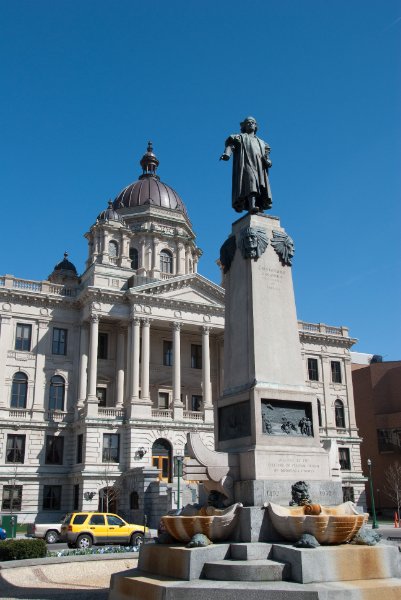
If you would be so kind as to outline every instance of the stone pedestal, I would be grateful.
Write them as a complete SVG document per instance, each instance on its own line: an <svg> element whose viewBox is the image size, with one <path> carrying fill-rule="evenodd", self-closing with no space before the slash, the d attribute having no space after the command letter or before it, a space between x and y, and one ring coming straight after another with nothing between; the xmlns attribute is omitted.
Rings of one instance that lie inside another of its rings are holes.
<svg viewBox="0 0 401 600"><path fill-rule="evenodd" d="M316 397L305 384L305 370L302 362L291 270L292 241L281 226L277 217L247 214L233 224L231 241L232 259L225 278L226 298L224 351L224 391L217 403L216 436L216 450L236 454L239 462L239 480L236 484L235 500L250 505L260 505L268 499L282 501L288 504L292 484L299 480L315 483L316 490L325 492L313 497L317 501L329 504L341 502L341 486L338 472L332 472L329 453L321 447L319 431Z"/></svg>

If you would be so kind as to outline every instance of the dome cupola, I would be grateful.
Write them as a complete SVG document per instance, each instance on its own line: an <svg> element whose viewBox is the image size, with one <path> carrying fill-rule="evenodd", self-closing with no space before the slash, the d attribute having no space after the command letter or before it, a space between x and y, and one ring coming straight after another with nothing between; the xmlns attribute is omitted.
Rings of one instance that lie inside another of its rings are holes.
<svg viewBox="0 0 401 600"><path fill-rule="evenodd" d="M78 283L78 274L75 265L68 260L68 253L64 252L64 257L62 261L55 265L53 272L49 275L48 280L53 283L62 284L70 283L68 284L74 284Z"/></svg>
<svg viewBox="0 0 401 600"><path fill-rule="evenodd" d="M130 209L141 206L150 205L156 206L182 212L187 217L186 208L182 200L173 188L162 182L156 173L159 163L159 161L153 151L153 145L149 141L146 153L141 158L140 163L143 172L136 181L124 188L116 198L113 204L115 210L126 208Z"/></svg>
<svg viewBox="0 0 401 600"><path fill-rule="evenodd" d="M115 210L113 206L113 201L109 200L107 208L99 214L97 218L97 222L114 221L124 224L124 220L120 214Z"/></svg>

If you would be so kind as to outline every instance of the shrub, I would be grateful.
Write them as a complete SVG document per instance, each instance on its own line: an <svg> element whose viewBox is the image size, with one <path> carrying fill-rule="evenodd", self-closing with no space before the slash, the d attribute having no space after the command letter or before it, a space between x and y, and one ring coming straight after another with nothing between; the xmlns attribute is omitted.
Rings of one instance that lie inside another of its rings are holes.
<svg viewBox="0 0 401 600"><path fill-rule="evenodd" d="M24 559L45 557L47 553L47 549L46 542L42 539L34 539L30 540L18 539L11 539L0 542L0 561L19 560Z"/></svg>

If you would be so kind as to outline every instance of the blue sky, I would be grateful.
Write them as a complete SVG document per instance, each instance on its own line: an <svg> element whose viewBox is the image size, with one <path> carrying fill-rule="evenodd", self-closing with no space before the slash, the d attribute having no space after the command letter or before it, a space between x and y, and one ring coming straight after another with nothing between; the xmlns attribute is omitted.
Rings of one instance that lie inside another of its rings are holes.
<svg viewBox="0 0 401 600"><path fill-rule="evenodd" d="M237 215L231 208L231 163L218 162L227 135L238 131L239 121L251 113L259 121L259 135L271 144L273 210L296 243L293 273L299 319L350 327L350 335L360 339L354 350L382 354L386 360L401 359L400 339L401 43L401 5L399 0L282 0L226 1L48 0L0 0L0 63L2 92L0 96L0 186L3 210L0 261L0 272L31 279L45 279L66 250L81 273L88 250L83 236L107 202L140 174L139 161L150 138L160 162L159 176L179 193L186 205L203 251L199 272L219 283L220 275L214 260Z"/></svg>

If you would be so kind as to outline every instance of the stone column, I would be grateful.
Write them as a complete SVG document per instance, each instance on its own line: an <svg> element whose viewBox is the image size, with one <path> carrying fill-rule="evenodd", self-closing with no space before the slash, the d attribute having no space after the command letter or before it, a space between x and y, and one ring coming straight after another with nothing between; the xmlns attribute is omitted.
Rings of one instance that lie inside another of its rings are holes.
<svg viewBox="0 0 401 600"><path fill-rule="evenodd" d="M209 340L210 326L202 326L202 379L203 397L204 417L206 422L213 422L213 408L211 396L210 362L210 345Z"/></svg>
<svg viewBox="0 0 401 600"><path fill-rule="evenodd" d="M187 246L186 245L185 252L185 273L188 274L190 273L190 248Z"/></svg>
<svg viewBox="0 0 401 600"><path fill-rule="evenodd" d="M346 386L347 394L347 400L348 412L349 420L348 425L350 432L357 435L358 429L356 424L355 407L353 391L352 380L351 357L346 357L343 363L344 371L344 382Z"/></svg>
<svg viewBox="0 0 401 600"><path fill-rule="evenodd" d="M145 317L142 321L142 338L141 371L141 402L150 402L149 393L149 378L150 344L150 320Z"/></svg>
<svg viewBox="0 0 401 600"><path fill-rule="evenodd" d="M124 354L125 340L124 329L120 328L119 327L117 335L116 377L116 404L115 402L117 408L122 408L124 400Z"/></svg>
<svg viewBox="0 0 401 600"><path fill-rule="evenodd" d="M32 409L43 411L47 405L47 398L44 398L45 380L44 372L46 351L45 344L45 337L49 330L49 322L45 321L39 320L37 324L37 338L36 345L35 368L35 380L33 392L33 402ZM65 398L65 411L66 409L67 398ZM49 332L52 332L51 327Z"/></svg>
<svg viewBox="0 0 401 600"><path fill-rule="evenodd" d="M183 417L183 404L181 400L181 359L180 338L180 334L182 323L178 322L172 323L173 333L173 402L174 420L181 420Z"/></svg>
<svg viewBox="0 0 401 600"><path fill-rule="evenodd" d="M82 322L80 330L80 346L79 369L79 388L78 407L83 407L87 393L87 379L88 357L88 344L89 340L88 331L86 324Z"/></svg>
<svg viewBox="0 0 401 600"><path fill-rule="evenodd" d="M129 405L130 401L131 387L131 350L132 346L131 337L131 327L127 327L126 346L126 366L125 389L125 402Z"/></svg>
<svg viewBox="0 0 401 600"><path fill-rule="evenodd" d="M159 279L160 271L159 245L160 241L157 237L153 237L153 245L152 266L152 276Z"/></svg>
<svg viewBox="0 0 401 600"><path fill-rule="evenodd" d="M104 230L103 229L102 244L102 263L104 264L108 264L109 262L109 250L108 245L109 239L109 235L108 231Z"/></svg>
<svg viewBox="0 0 401 600"><path fill-rule="evenodd" d="M130 368L130 374L131 378L130 383L130 399L131 405L139 400L139 367L140 345L140 318L133 316L131 322L131 345Z"/></svg>
<svg viewBox="0 0 401 600"><path fill-rule="evenodd" d="M180 242L178 242L176 248L177 246L177 261L176 274L181 276L184 272L184 245Z"/></svg>
<svg viewBox="0 0 401 600"><path fill-rule="evenodd" d="M90 319L90 336L89 353L88 376L88 384L86 404L87 404L87 415L96 416L98 412L98 400L96 394L97 372L98 335L99 318L99 314L91 314Z"/></svg>
<svg viewBox="0 0 401 600"><path fill-rule="evenodd" d="M138 276L139 275L145 275L146 273L146 266L145 268L146 262L146 246L145 241L143 238L140 243L140 252L138 257L139 263L139 267L137 271Z"/></svg>
<svg viewBox="0 0 401 600"><path fill-rule="evenodd" d="M12 321L11 316L2 314L0 318L0 384L3 392L0 396L0 407L9 409L10 405L10 390L5 387L6 372L6 368L8 351L12 350Z"/></svg>

